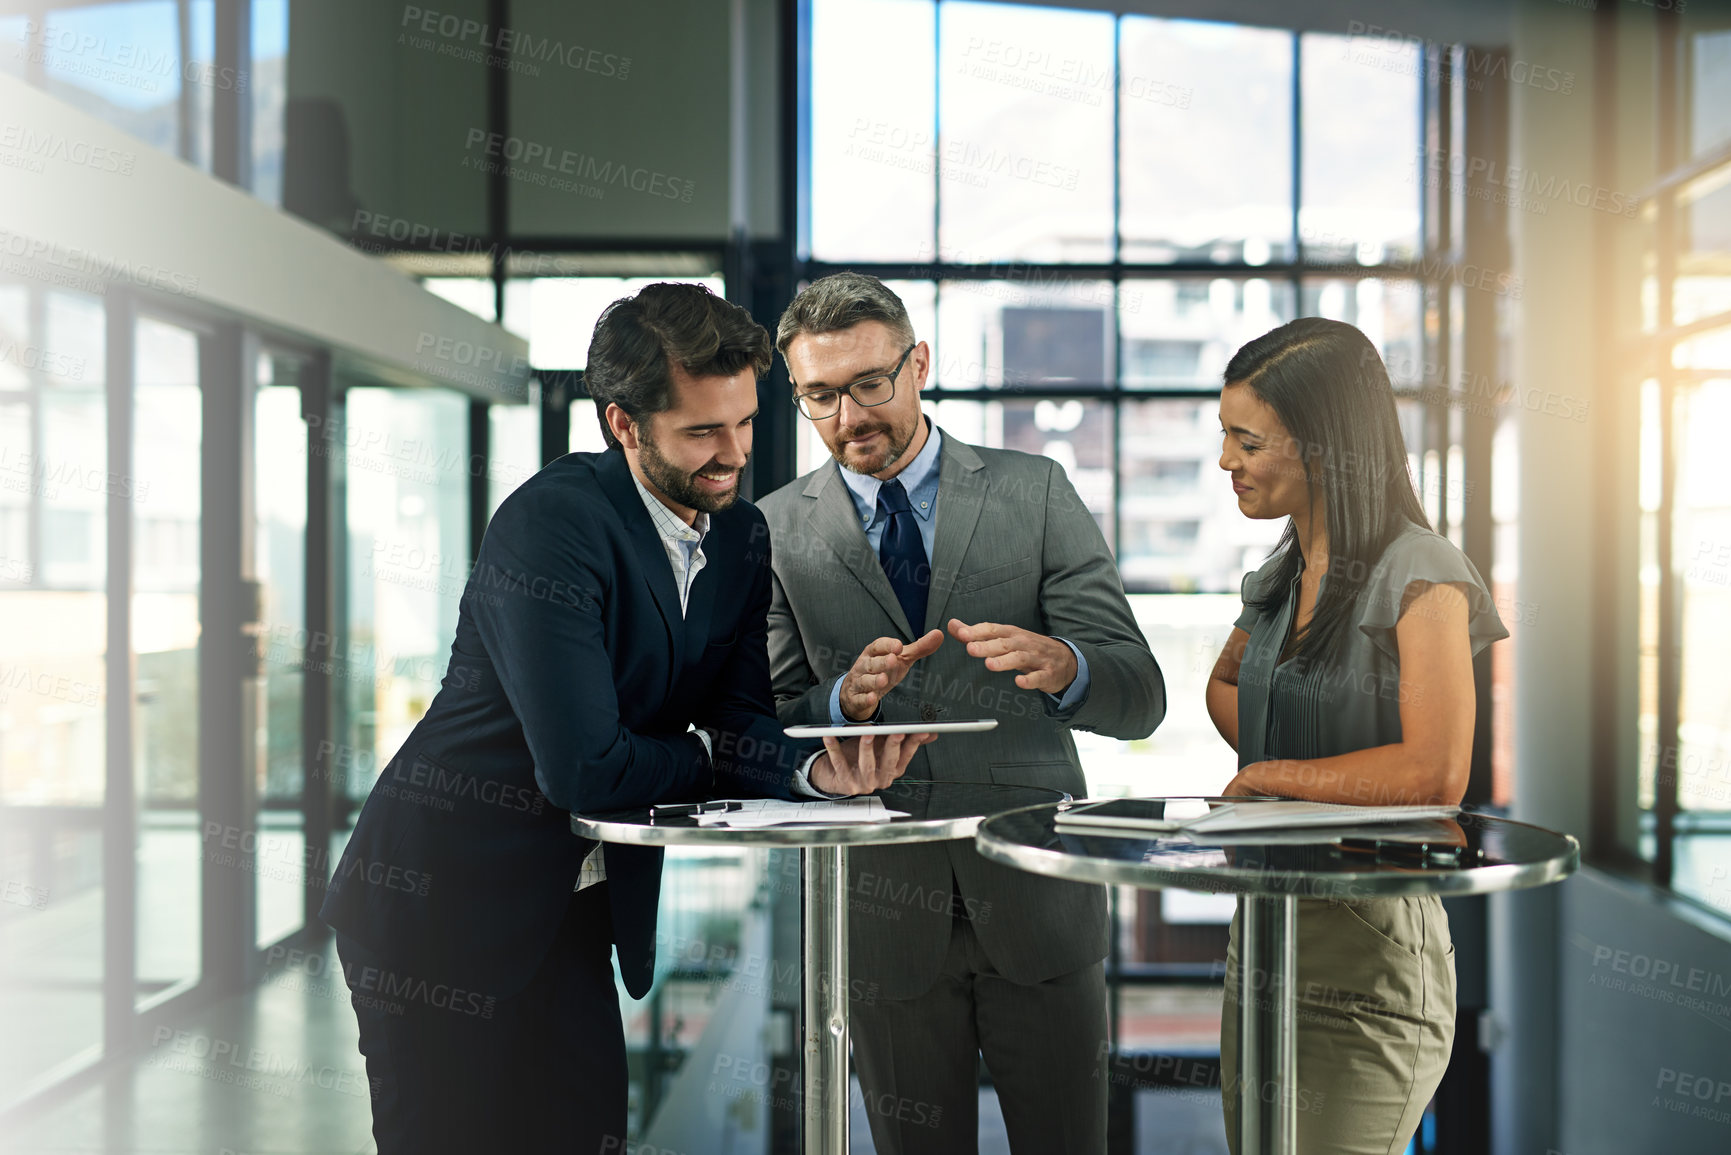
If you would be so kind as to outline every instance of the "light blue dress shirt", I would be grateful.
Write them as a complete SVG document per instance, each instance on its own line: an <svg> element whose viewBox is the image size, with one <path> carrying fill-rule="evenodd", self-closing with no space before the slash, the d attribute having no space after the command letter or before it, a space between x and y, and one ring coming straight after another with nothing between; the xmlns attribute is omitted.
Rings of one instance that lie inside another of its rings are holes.
<svg viewBox="0 0 1731 1155"><path fill-rule="evenodd" d="M935 520L940 474L938 466L941 443L940 430L927 419L928 436L921 450L896 477L907 492L929 564L933 556L935 536ZM874 556L878 553L888 522L888 513L878 507L878 493L884 482L874 476L840 468L840 473L861 519L863 529ZM1066 639L1059 638L1074 654L1077 664L1076 676L1061 698L1051 694L1046 695L1058 715L1070 714L1084 703L1089 687L1088 665L1079 649ZM841 710L840 697L842 679L838 678L832 690L829 705L832 724L841 725L850 722ZM922 623L910 623L917 632Z"/></svg>

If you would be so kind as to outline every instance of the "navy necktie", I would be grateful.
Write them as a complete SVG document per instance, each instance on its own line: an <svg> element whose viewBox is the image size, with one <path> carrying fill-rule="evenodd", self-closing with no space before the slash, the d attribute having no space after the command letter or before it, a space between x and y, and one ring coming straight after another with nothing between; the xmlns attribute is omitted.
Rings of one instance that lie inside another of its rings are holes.
<svg viewBox="0 0 1731 1155"><path fill-rule="evenodd" d="M879 559L909 623L911 634L916 638L923 630L931 577L931 570L919 529L906 492L899 478L881 484L878 496L879 509L887 512L888 518L879 546Z"/></svg>

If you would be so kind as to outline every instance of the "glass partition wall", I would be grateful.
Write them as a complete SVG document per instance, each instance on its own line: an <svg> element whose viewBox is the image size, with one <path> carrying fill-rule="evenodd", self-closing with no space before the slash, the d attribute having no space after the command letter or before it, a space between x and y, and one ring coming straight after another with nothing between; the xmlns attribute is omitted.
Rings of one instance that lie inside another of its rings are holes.
<svg viewBox="0 0 1731 1155"><path fill-rule="evenodd" d="M327 353L254 336L240 320L110 287L101 296L15 280L0 283L0 348L0 366L0 880L0 1118L80 1081L205 1000L246 990L292 944L301 945L348 827L344 817L369 786L373 751L397 744L424 710L442 675L468 559L469 401L443 389L382 389L359 383L333 397ZM342 415L352 424L431 448L417 460L343 437ZM336 749L364 735L366 757L342 759ZM349 633L339 644L334 615L346 606Z"/></svg>

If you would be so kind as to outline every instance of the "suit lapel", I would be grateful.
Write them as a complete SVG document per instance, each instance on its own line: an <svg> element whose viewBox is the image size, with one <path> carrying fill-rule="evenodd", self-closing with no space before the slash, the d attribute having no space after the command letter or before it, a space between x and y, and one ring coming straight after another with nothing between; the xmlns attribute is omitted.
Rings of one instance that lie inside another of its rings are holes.
<svg viewBox="0 0 1731 1155"><path fill-rule="evenodd" d="M925 631L942 625L946 608L983 507L989 476L981 459L970 446L943 432L940 450L940 468L932 565L932 585L928 601Z"/></svg>
<svg viewBox="0 0 1731 1155"><path fill-rule="evenodd" d="M907 640L913 639L910 626L878 559L865 536L853 498L839 474L840 466L833 465L819 472L807 485L803 493L815 501L809 516L811 529L821 537L849 572L866 588Z"/></svg>
<svg viewBox="0 0 1731 1155"><path fill-rule="evenodd" d="M610 450L602 454L596 469L604 490L620 515L643 577L649 586L674 646L673 672L683 667L685 623L667 555L661 539L641 499L622 450Z"/></svg>

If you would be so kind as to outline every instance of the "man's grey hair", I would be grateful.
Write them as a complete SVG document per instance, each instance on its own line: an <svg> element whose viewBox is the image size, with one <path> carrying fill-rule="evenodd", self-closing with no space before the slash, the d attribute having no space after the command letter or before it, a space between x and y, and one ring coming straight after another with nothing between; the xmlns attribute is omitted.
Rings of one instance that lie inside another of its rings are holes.
<svg viewBox="0 0 1731 1155"><path fill-rule="evenodd" d="M912 345L916 339L907 311L901 299L879 279L871 275L853 272L841 272L819 279L798 294L783 313L778 324L776 347L784 355L793 340L802 334L821 334L845 330L863 322L874 321L884 324L902 345Z"/></svg>

